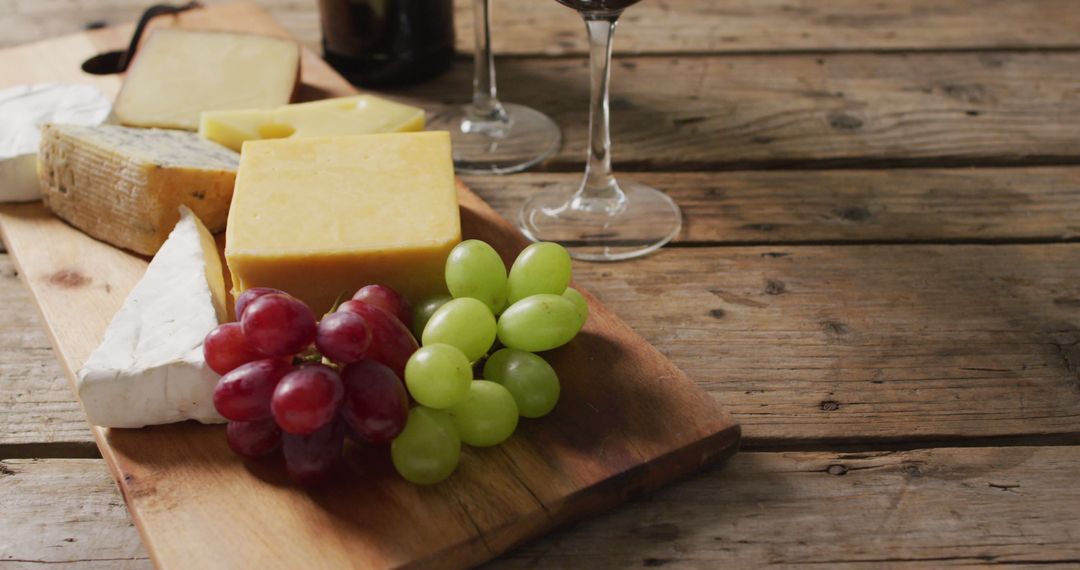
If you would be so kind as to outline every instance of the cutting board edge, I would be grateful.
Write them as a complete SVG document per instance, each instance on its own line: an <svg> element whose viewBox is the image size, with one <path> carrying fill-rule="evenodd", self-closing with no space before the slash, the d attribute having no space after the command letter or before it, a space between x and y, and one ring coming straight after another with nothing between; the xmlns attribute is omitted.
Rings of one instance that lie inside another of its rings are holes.
<svg viewBox="0 0 1080 570"><path fill-rule="evenodd" d="M560 503L559 515L552 518L550 514L555 508L542 504L543 523L522 530L512 523L485 534L504 533L518 538L501 543L496 549L486 548L485 556L457 557L459 551L467 552L469 547L479 541L485 548L491 542L482 535L475 535L473 541L455 545L446 552L402 566L407 569L424 570L430 568L448 568L471 567L484 563L564 526L608 511L628 501L648 495L671 484L688 479L714 466L718 466L739 451L741 443L741 425L732 421L726 427L689 445L671 451L647 463L639 464L623 472L566 496ZM664 476L649 478L643 471L662 473L668 462L680 466ZM680 461L685 457L700 455L698 463ZM627 487L622 484L627 480L639 479L635 485ZM609 487L610 491L597 498L596 493Z"/></svg>

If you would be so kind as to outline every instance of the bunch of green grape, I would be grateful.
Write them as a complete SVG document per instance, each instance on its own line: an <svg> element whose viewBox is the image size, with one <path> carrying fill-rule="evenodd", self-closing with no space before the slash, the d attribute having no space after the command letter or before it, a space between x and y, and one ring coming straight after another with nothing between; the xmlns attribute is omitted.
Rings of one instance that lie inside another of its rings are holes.
<svg viewBox="0 0 1080 570"><path fill-rule="evenodd" d="M405 384L417 405L410 410L404 431L391 443L393 465L404 478L418 484L432 484L449 477L459 462L461 443L479 447L498 445L512 435L520 417L539 418L550 412L559 400L560 384L554 369L536 353L560 347L574 338L588 318L588 303L578 290L570 288L571 258L563 247L554 243L534 243L519 254L508 273L500 255L484 241L466 240L454 248L447 259L445 274L449 296L432 297L416 306L413 327L422 344L405 365ZM482 369L482 379L474 379L474 369Z"/></svg>

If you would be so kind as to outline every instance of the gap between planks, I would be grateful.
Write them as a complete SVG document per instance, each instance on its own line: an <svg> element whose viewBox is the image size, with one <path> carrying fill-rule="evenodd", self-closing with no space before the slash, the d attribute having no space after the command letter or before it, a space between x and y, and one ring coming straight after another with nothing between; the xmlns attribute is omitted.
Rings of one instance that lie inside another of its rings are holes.
<svg viewBox="0 0 1080 570"><path fill-rule="evenodd" d="M1049 434L1012 437L960 437L938 440L920 440L908 438L900 438L893 440L838 442L805 441L757 442L740 445L739 453L865 453L925 451L937 449L962 449L1028 447L1080 447L1080 434ZM100 451L93 442L48 442L23 444L0 444L0 460L48 460L61 459L82 460L101 459Z"/></svg>

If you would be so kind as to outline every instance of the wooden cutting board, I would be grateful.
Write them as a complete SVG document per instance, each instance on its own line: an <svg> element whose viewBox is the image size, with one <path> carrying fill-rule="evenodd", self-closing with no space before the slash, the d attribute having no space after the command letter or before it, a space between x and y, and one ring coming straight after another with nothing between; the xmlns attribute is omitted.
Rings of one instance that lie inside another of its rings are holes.
<svg viewBox="0 0 1080 570"><path fill-rule="evenodd" d="M555 412L540 420L523 420L516 435L495 449L464 449L460 467L449 480L431 487L414 486L397 477L385 456L350 447L346 454L348 468L327 487L311 490L295 487L284 473L280 457L245 462L227 450L222 427L186 423L135 430L92 429L154 562L161 568L305 568L458 567L480 563L572 519L594 513L683 476L736 451L739 439L738 424L674 365L586 292L593 311L581 335L568 345L546 355L560 375L564 392ZM0 232L42 314L69 380L98 343L110 319L146 268L147 261L94 240L53 217L40 203L0 206ZM52 81L92 83L114 96L121 78L81 73L80 64L92 55L125 46L133 27L120 26L0 51L0 88L21 83ZM287 35L265 12L248 3L206 9L157 20L158 25ZM459 185L464 235L492 243L509 262L528 242L464 185ZM350 95L356 91L313 53L303 54L304 98Z"/></svg>

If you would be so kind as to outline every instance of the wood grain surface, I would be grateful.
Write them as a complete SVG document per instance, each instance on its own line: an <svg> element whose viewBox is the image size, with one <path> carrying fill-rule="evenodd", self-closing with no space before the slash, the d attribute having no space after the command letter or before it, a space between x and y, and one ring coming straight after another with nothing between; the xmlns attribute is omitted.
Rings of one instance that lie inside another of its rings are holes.
<svg viewBox="0 0 1080 570"><path fill-rule="evenodd" d="M787 54L620 57L613 66L611 82L613 157L617 169L668 170L798 167L937 165L942 166L1074 162L1078 149L1074 133L1080 128L1080 77L1072 71L1080 65L1080 52L1043 52ZM499 63L500 96L506 101L525 104L547 112L563 129L564 143L561 152L543 167L558 170L579 169L585 158L589 78L587 62L582 58L554 59L510 59ZM471 92L472 70L466 65L455 67L439 81L391 91L439 112L438 104L454 105L466 102Z"/></svg>
<svg viewBox="0 0 1080 570"><path fill-rule="evenodd" d="M7 255L0 255L0 327L0 385L0 457L25 456L29 452L44 456L81 448L84 452L93 440L81 406L77 403L59 366L30 295L20 281L17 271ZM59 445L44 455L44 448ZM29 446L32 450L16 451L23 446Z"/></svg>
<svg viewBox="0 0 1080 570"><path fill-rule="evenodd" d="M151 568L151 563L127 511L124 500L102 459L0 459L0 502L5 506L0 521L0 568L7 570L17 568L64 567L95 570L133 570Z"/></svg>
<svg viewBox="0 0 1080 570"><path fill-rule="evenodd" d="M912 165L973 165L1074 162L1078 152L1074 134L1080 127L1080 101L1072 95L1080 88L1080 78L1073 71L1080 63L1080 53L1074 51L1046 52L772 54L620 57L612 71L614 160L618 169L679 170L791 166ZM565 142L559 154L541 168L576 171L583 164L586 147L588 75L586 61L578 57L546 59L511 58L499 63L498 72L504 100L531 105L551 115L563 130ZM471 92L472 70L465 61L437 81L390 92L438 114L467 100ZM24 82L50 68L68 63L62 56L37 54L32 44L20 49L25 63L10 70L10 83ZM126 47L128 27L85 35L100 50ZM316 98L335 83L311 86L305 97ZM86 49L85 40L70 40L65 49ZM314 65L321 60L309 50L304 61ZM284 34L266 15L267 25ZM100 78L99 82L111 84L114 77Z"/></svg>
<svg viewBox="0 0 1080 570"><path fill-rule="evenodd" d="M1080 169L1072 167L1035 168L915 169L807 171L793 170L673 173L669 172L625 172L621 178L637 180L661 189L674 198L683 212L683 228L675 244L687 246L757 244L783 245L882 242L896 243L917 242L939 243L1070 240L1080 237ZM572 192L582 180L579 173L528 173L506 178L466 176L467 184L504 217L514 221L524 200L538 192Z"/></svg>
<svg viewBox="0 0 1080 570"><path fill-rule="evenodd" d="M1076 32L1080 22L1071 0L880 0L872 3L861 0L656 0L642 2L624 15L616 53L727 53L771 51L929 50L1072 48L1080 45ZM561 55L585 53L586 47L584 28L575 13L549 0L497 0L492 3L493 43L497 55ZM122 23L135 20L148 3L144 0L4 0L3 27L9 33L0 38L2 47L81 31L89 23ZM258 0L291 34L313 50L319 51L320 34L316 0ZM458 51L469 53L473 48L473 0L455 0ZM205 4L216 5L224 0L204 0Z"/></svg>
<svg viewBox="0 0 1080 570"><path fill-rule="evenodd" d="M627 11L615 42L613 99L616 163L626 174L671 191L685 211L681 243L634 268L577 269L579 281L736 412L754 449L804 449L741 454L723 467L512 551L491 567L816 567L1077 566L1075 496L1068 474L1080 469L1075 447L992 447L1078 443L1076 343L1076 125L1077 11L1072 0L647 0ZM575 183L583 158L587 78L582 25L573 13L550 0L494 0L494 33L501 91L507 100L530 103L554 115L569 137L561 155L542 172L466 181L504 216L512 219L523 197ZM70 461L61 469L45 458L18 480L0 475L0 505L19 504L0 517L0 568L41 567L37 560L74 568L150 567L101 460ZM0 457L85 457L90 434L67 390L45 340L18 278L0 278L0 379ZM77 32L93 19L115 23L133 20L144 0L0 0L0 46ZM456 0L459 59L450 74L402 93L432 109L468 96L472 42L471 0ZM296 37L317 52L319 33L315 0L258 0ZM31 75L55 62L30 56L17 72ZM83 508L107 522L89 541ZM127 39L105 34L94 48L120 47ZM97 491L70 482L92 469ZM1 465L18 472L27 461L9 459ZM656 283L636 272L644 269L662 276Z"/></svg>
<svg viewBox="0 0 1080 570"><path fill-rule="evenodd" d="M559 374L562 388L561 404L541 422L526 422L512 439L496 448L467 450L454 477L439 485L419 488L394 475L386 450L351 449L346 455L350 469L324 488L305 490L290 484L279 464L269 461L246 464L226 447L221 427L187 423L133 430L92 429L99 448L122 492L154 562L162 568L257 567L460 567L486 561L523 541L684 476L735 452L740 431L729 415L670 362L592 298L589 320L575 342L545 355ZM52 216L41 204L0 206L0 227L6 244L41 313L69 380L98 343L120 303L144 272L147 262L90 238ZM506 260L512 260L528 241L465 186L459 185L463 236L490 242ZM248 4L189 12L159 23L189 28L284 33L267 14ZM302 65L305 88L329 96L355 93L329 67L309 54ZM76 43L65 40L54 62L57 81L79 76L78 63L91 52L74 50ZM51 51L46 43L16 51L10 65L25 63L28 53ZM86 48L114 30L83 36Z"/></svg>
<svg viewBox="0 0 1080 570"><path fill-rule="evenodd" d="M577 270L580 277L608 305L627 308L624 318L731 410L744 426L748 443L768 445L934 440L959 437L1053 436L1068 441L1080 441L1080 391L1077 383L1080 354L1080 244L1002 245L698 248L668 251L645 259L612 265L584 265Z"/></svg>
<svg viewBox="0 0 1080 570"><path fill-rule="evenodd" d="M488 565L487 569L596 567L601 568L735 568L781 565L921 567L1074 565L1080 563L1076 529L1080 522L1075 506L1080 499L1074 480L1080 453L1076 447L993 447L924 449L909 451L742 453L718 467L597 518L533 542ZM0 559L0 569L35 564L67 564L81 569L152 567L126 514L120 497L101 460L11 460L0 462L0 498L7 510L0 522L0 543L7 543L8 560ZM34 520L34 526L9 525L11 520Z"/></svg>

